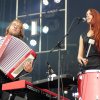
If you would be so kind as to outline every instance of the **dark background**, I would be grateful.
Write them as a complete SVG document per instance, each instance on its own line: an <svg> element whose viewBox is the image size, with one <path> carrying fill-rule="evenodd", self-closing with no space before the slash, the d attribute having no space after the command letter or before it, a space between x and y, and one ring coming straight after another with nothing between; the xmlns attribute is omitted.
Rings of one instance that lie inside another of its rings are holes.
<svg viewBox="0 0 100 100"><path fill-rule="evenodd" d="M77 60L78 42L80 34L85 33L86 33L88 28L87 24L82 22L79 24L77 24L77 19L73 24L68 36L67 37L67 41L66 46L67 44L67 50L61 51L61 60L60 58L61 66L60 64L61 70L61 74L69 74L76 77L78 72L80 72L79 67ZM28 30L24 30L25 34L24 36L25 40L25 41L33 50L37 52L37 56L38 55L33 67L34 67L34 69L32 73L28 76L32 77L32 81L34 81L44 79L48 76L46 72L48 71L47 61L48 62L49 62L52 67L52 68L57 75L58 71L58 60L59 56L58 55L58 51L50 53L49 52L39 53L39 40L40 34L39 34L35 36L31 36L31 31L30 29ZM58 12L48 14L48 13L42 15L42 26L47 25L50 27L50 30L47 35L42 33L42 43L41 47L42 51L47 51L52 49L57 43L57 42L61 40L64 35L65 30L65 22L64 18L65 12L63 11L56 11ZM68 30L73 20L78 17L85 17L85 15L86 11L90 8L94 8L98 10L100 13L100 0L67 0L67 27L66 27ZM18 15L26 15L26 17L19 17L19 19L21 19L23 23L26 22L30 25L31 21L33 20L37 20L38 24L38 31L36 32L40 33L40 32L39 28L41 27L39 23L40 15L39 17L40 11L40 0L19 0L19 4ZM6 27L12 20L16 18L16 0L0 0L0 35L4 35ZM42 11L45 12L56 9L58 10L66 8L65 7L65 0L62 0L60 4L54 4L53 0L49 0L51 4L49 6L43 7ZM38 43L37 46L33 47L31 47L29 43L30 39L37 39ZM31 16L28 15L32 13L33 14L38 13L38 14ZM62 41L62 48L64 48L64 44Z"/></svg>

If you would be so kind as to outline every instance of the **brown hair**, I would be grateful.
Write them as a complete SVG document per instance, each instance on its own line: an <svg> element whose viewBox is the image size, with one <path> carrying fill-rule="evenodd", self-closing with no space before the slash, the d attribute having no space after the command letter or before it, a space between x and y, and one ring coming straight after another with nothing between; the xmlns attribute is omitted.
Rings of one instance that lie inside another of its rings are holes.
<svg viewBox="0 0 100 100"><path fill-rule="evenodd" d="M17 37L21 39L23 39L23 23L18 19L14 19L9 25L6 29L5 35L9 34L9 29L12 23L15 21L19 22L21 25L20 32Z"/></svg>
<svg viewBox="0 0 100 100"><path fill-rule="evenodd" d="M93 9L89 9L91 13L91 14L93 17L91 24L91 27L94 33L93 39L94 38L95 39L95 43L97 44L95 44L99 52L100 52L100 14L97 10Z"/></svg>

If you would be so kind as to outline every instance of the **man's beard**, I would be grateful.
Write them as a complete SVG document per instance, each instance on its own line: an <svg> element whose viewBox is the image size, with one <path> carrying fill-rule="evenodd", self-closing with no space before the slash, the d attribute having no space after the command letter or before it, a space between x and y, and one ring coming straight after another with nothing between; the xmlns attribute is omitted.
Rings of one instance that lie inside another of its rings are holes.
<svg viewBox="0 0 100 100"><path fill-rule="evenodd" d="M19 37L19 35L17 34L8 33L11 35L15 37Z"/></svg>

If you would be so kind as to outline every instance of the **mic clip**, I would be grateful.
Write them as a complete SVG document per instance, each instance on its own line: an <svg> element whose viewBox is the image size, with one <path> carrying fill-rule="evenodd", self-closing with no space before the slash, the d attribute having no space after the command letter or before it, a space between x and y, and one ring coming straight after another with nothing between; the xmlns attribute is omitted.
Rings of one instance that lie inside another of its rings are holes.
<svg viewBox="0 0 100 100"><path fill-rule="evenodd" d="M76 18L78 22L76 23L79 24L81 22L86 22L86 18L84 17L82 18L78 17Z"/></svg>
<svg viewBox="0 0 100 100"><path fill-rule="evenodd" d="M52 81L54 80L52 79L58 75L54 74L54 70L53 70L48 62L47 61L48 68L48 72L45 73L48 73L48 81Z"/></svg>

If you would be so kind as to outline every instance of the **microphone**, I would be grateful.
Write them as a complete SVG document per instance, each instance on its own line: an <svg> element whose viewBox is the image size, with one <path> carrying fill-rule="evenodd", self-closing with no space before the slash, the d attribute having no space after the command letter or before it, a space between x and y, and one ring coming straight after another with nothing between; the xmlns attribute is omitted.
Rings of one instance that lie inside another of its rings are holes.
<svg viewBox="0 0 100 100"><path fill-rule="evenodd" d="M91 39L90 38L88 42L89 44L88 50L86 56L87 58L89 55L89 54L91 47L95 42L95 40Z"/></svg>
<svg viewBox="0 0 100 100"><path fill-rule="evenodd" d="M47 62L48 70L48 74L50 75L54 73L53 69L52 69L50 64Z"/></svg>
<svg viewBox="0 0 100 100"><path fill-rule="evenodd" d="M51 65L47 62L48 68L48 73L47 71L48 75L48 79L49 81L53 81L53 78L57 76L58 75L54 74L54 72L52 68L51 69Z"/></svg>
<svg viewBox="0 0 100 100"><path fill-rule="evenodd" d="M84 17L82 18L80 17L75 18L78 20L78 24L81 22L86 22L86 18Z"/></svg>

